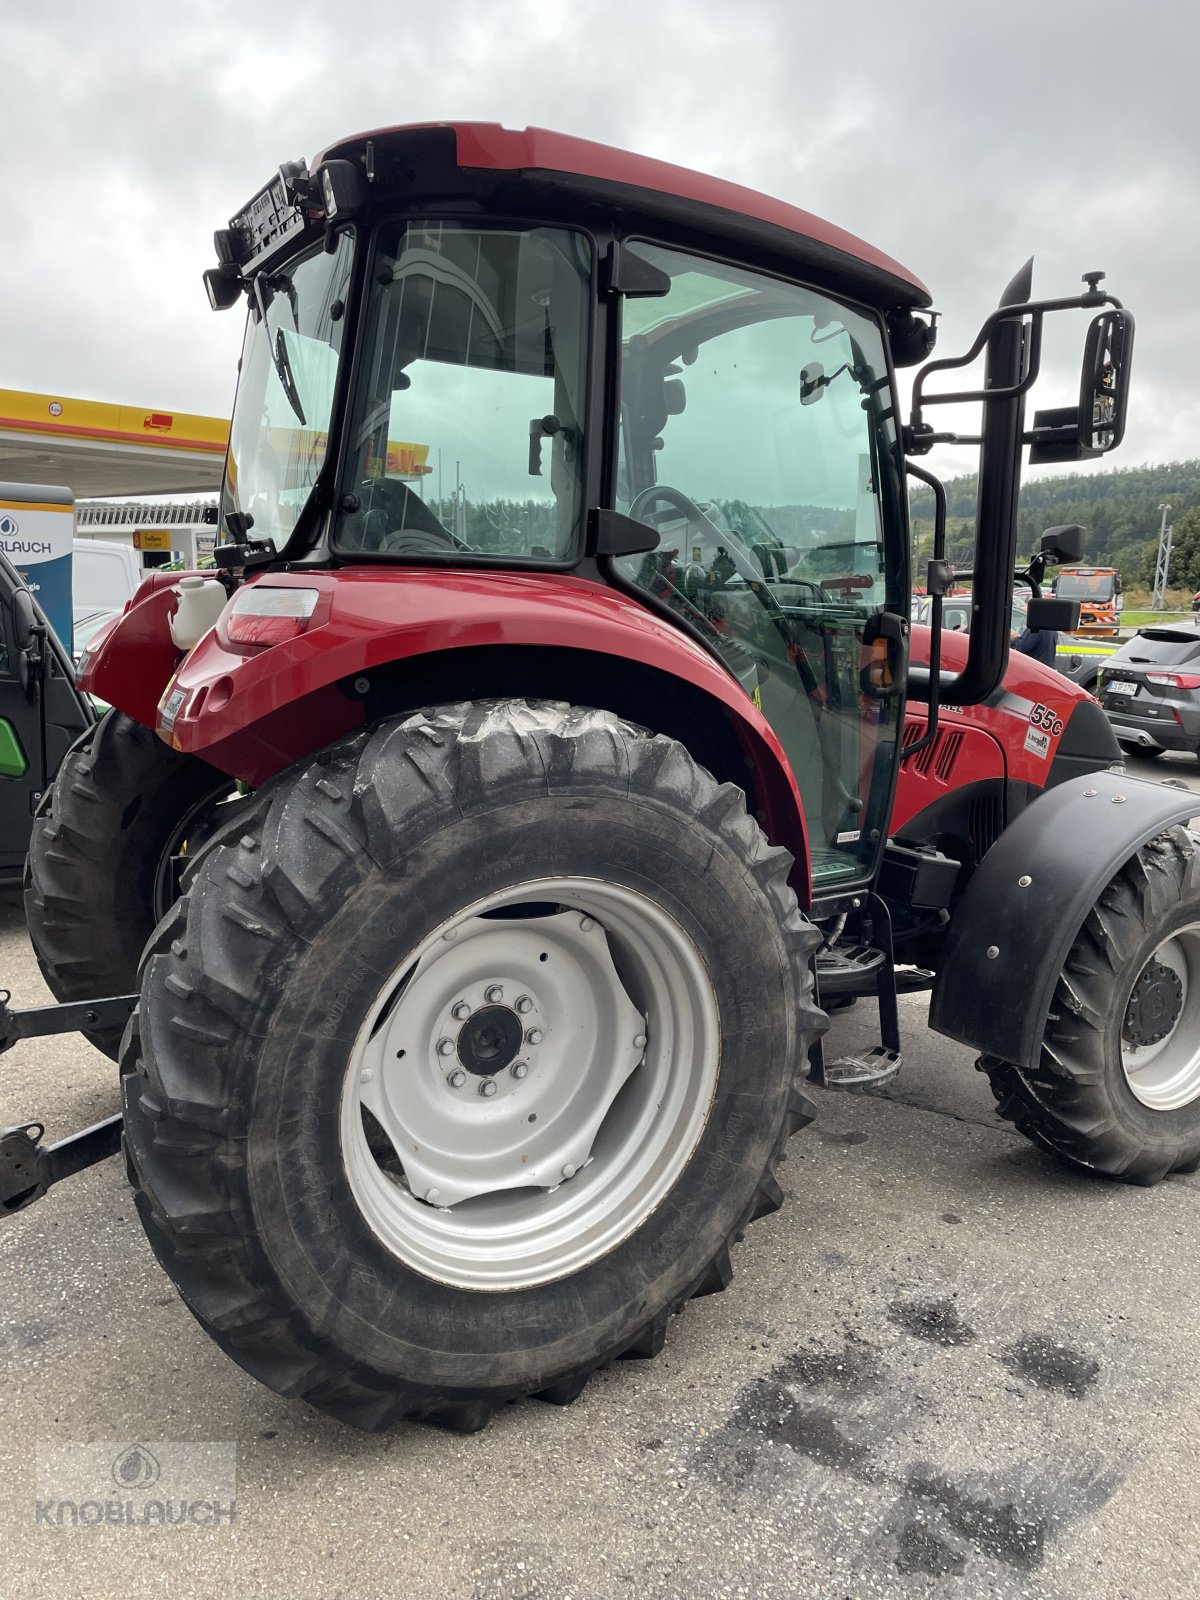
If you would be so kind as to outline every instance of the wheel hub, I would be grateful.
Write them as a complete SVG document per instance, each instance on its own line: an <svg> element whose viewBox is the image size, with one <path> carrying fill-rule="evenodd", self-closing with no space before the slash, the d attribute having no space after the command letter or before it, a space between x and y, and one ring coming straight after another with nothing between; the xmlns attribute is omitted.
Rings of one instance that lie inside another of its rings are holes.
<svg viewBox="0 0 1200 1600"><path fill-rule="evenodd" d="M618 977L604 930L595 919L572 912L524 920L471 917L444 933L400 979L359 1074L361 1099L394 1147L411 1194L444 1209L476 1197L521 1188L555 1189L588 1166L594 1137L619 1091L645 1054L647 1024Z"/></svg>
<svg viewBox="0 0 1200 1600"><path fill-rule="evenodd" d="M1182 1010L1184 994L1183 985L1177 972L1157 960L1151 960L1138 978L1128 1003L1123 1026L1123 1036L1132 1046L1141 1047L1157 1044L1168 1036L1177 1024Z"/></svg>
<svg viewBox="0 0 1200 1600"><path fill-rule="evenodd" d="M516 1011L502 1004L487 1005L472 1013L462 1027L457 1040L457 1057L468 1072L480 1077L489 1077L508 1068L519 1052L524 1036L521 1020Z"/></svg>
<svg viewBox="0 0 1200 1600"><path fill-rule="evenodd" d="M354 1047L343 1095L342 1144L351 1191L369 1226L398 1257L434 1278L472 1288L495 1290L557 1279L611 1249L663 1200L686 1163L706 1122L719 1070L720 1028L713 986L695 944L669 914L642 893L593 878L543 879L494 894L431 932L384 984Z"/></svg>

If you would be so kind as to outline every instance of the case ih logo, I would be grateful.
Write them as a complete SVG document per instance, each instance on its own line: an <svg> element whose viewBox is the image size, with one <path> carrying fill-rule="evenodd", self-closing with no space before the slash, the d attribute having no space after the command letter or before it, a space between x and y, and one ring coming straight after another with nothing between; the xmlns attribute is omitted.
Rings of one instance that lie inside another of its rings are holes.
<svg viewBox="0 0 1200 1600"><path fill-rule="evenodd" d="M144 429L163 432L171 431L173 424L173 416L169 414L153 413L146 416L143 423Z"/></svg>

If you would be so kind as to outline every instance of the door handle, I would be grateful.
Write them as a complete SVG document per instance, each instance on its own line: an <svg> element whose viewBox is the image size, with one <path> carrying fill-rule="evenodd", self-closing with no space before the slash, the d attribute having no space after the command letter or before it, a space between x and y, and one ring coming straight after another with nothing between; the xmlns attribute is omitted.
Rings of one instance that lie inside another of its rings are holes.
<svg viewBox="0 0 1200 1600"><path fill-rule="evenodd" d="M907 684L909 620L899 614L883 611L870 618L864 628L862 642L868 657L860 672L860 687L863 694L873 699L886 700L904 693Z"/></svg>

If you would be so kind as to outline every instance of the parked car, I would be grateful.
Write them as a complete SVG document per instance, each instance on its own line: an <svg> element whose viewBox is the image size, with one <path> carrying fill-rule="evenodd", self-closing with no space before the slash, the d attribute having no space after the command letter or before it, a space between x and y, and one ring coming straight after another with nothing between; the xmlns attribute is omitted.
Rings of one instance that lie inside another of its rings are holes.
<svg viewBox="0 0 1200 1600"><path fill-rule="evenodd" d="M92 701L75 687L71 663L40 607L7 557L0 550L0 885L11 886L20 882L35 807L73 741L96 721ZM45 629L44 644L39 631Z"/></svg>
<svg viewBox="0 0 1200 1600"><path fill-rule="evenodd" d="M102 609L84 609L76 611L74 619L72 656L74 664L78 668L80 659L93 637L110 621L121 614L121 606Z"/></svg>
<svg viewBox="0 0 1200 1600"><path fill-rule="evenodd" d="M1155 759L1167 750L1186 750L1200 754L1200 625L1182 622L1177 624L1147 627L1125 642L1105 663L1102 682L1102 704L1119 742Z"/></svg>

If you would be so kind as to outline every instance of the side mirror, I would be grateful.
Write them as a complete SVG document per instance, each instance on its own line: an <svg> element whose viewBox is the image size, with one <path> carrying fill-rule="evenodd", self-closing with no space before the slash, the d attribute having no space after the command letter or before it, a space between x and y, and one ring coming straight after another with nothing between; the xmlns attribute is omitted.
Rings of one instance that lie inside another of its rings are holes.
<svg viewBox="0 0 1200 1600"><path fill-rule="evenodd" d="M13 640L14 648L19 654L28 651L34 640L34 630L36 626L36 615L32 598L28 590L23 588L19 588L13 591L11 601L13 624Z"/></svg>
<svg viewBox="0 0 1200 1600"><path fill-rule="evenodd" d="M816 403L823 397L825 373L822 363L812 363L801 368L800 377L800 404L806 406Z"/></svg>
<svg viewBox="0 0 1200 1600"><path fill-rule="evenodd" d="M1030 444L1029 464L1033 466L1090 459L1108 452L1121 443L1125 428L1134 334L1134 318L1123 307L1102 311L1090 324L1085 343L1078 405L1036 412L1033 429L1024 435L1024 442Z"/></svg>
<svg viewBox="0 0 1200 1600"><path fill-rule="evenodd" d="M1027 603L1026 626L1031 631L1052 631L1072 633L1079 627L1080 602L1049 597L1031 598Z"/></svg>
<svg viewBox="0 0 1200 1600"><path fill-rule="evenodd" d="M1080 561L1084 552L1085 533L1080 525L1062 525L1046 529L1041 538L1041 553L1048 564L1060 565Z"/></svg>
<svg viewBox="0 0 1200 1600"><path fill-rule="evenodd" d="M1082 367L1078 421L1078 440L1083 456L1096 456L1117 448L1124 436L1135 323L1130 313L1122 309L1111 308L1094 318L1088 330Z"/></svg>

